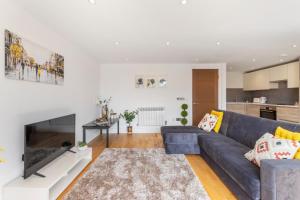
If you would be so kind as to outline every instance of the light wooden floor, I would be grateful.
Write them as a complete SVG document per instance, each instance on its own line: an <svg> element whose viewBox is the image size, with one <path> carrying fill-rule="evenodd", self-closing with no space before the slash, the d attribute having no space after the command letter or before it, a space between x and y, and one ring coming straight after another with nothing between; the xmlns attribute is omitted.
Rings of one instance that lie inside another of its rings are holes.
<svg viewBox="0 0 300 200"><path fill-rule="evenodd" d="M187 155L186 157L193 169L196 174L204 186L212 200L233 200L237 199L234 196L213 171L199 155ZM158 148L163 147L162 139L160 134L135 134L131 135L123 134L118 135L113 133L110 137L110 148L149 148L154 147ZM93 160L91 163L101 154L105 147L105 136L97 136L89 145L93 150ZM69 186L59 197L58 200L62 200L63 196L68 192L83 174L87 171L90 166L90 164Z"/></svg>

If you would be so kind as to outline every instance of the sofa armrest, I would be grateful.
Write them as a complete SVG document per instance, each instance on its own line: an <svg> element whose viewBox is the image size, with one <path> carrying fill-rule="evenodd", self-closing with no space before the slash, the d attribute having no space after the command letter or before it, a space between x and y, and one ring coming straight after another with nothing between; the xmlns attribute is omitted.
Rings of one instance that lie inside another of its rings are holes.
<svg viewBox="0 0 300 200"><path fill-rule="evenodd" d="M261 177L261 200L268 200L299 199L300 197L300 160L262 160L261 163L260 175Z"/></svg>

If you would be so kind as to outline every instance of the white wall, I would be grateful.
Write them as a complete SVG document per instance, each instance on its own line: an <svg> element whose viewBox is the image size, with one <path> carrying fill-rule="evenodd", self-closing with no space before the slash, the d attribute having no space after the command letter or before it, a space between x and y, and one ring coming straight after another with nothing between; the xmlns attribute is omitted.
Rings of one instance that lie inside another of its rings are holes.
<svg viewBox="0 0 300 200"><path fill-rule="evenodd" d="M227 88L243 88L243 73L241 72L227 72Z"/></svg>
<svg viewBox="0 0 300 200"><path fill-rule="evenodd" d="M22 174L23 166L21 159L23 152L24 133L23 129L25 124L73 113L77 113L76 140L81 140L82 132L81 125L96 117L97 113L97 109L95 101L99 91L99 81L98 64L90 57L85 54L76 46L61 37L46 26L30 16L24 10L20 9L9 0L1 0L0 3L0 92L0 146L5 147L5 152L0 154L3 157L8 161L4 164L0 164L0 187L12 179ZM59 86L6 79L4 76L4 29L7 29L41 45L59 53L63 55L65 59L65 80L63 86Z"/></svg>
<svg viewBox="0 0 300 200"><path fill-rule="evenodd" d="M219 108L225 109L226 105L226 64L220 63L215 64L106 64L100 66L100 86L101 96L106 97L112 96L111 108L116 112L120 113L127 109L135 109L142 106L164 106L166 109L166 119L169 125L175 125L180 123L175 121L175 118L180 117L180 105L186 102L189 106L189 124L191 124L192 98L192 69L201 68L216 68L220 70L219 77ZM147 89L135 88L135 75L166 75L168 80L167 87L165 88L157 88ZM159 127L140 127L134 126L134 132L142 132L146 133L159 131ZM121 122L121 132L126 132L126 126L124 122ZM176 97L184 97L186 101L177 101ZM137 121L136 120L134 124L135 126Z"/></svg>

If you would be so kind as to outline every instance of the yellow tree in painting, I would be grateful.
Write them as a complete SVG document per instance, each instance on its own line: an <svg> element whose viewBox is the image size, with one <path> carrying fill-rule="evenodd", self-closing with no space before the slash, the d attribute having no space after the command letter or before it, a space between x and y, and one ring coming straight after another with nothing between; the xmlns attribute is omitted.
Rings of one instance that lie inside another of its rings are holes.
<svg viewBox="0 0 300 200"><path fill-rule="evenodd" d="M21 45L19 40L17 40L17 42L10 45L10 49L9 49L13 59L14 64L16 65L17 64L17 60L18 62L23 56L23 46Z"/></svg>
<svg viewBox="0 0 300 200"><path fill-rule="evenodd" d="M1 158L0 159L0 164L5 162L5 160ZM4 149L0 147L0 152L4 151Z"/></svg>

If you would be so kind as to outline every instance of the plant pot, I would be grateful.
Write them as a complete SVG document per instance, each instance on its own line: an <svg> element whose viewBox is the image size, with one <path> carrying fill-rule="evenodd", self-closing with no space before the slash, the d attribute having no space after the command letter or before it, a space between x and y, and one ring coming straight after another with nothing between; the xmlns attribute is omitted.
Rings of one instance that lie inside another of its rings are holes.
<svg viewBox="0 0 300 200"><path fill-rule="evenodd" d="M77 147L79 151L84 151L88 149L88 146L86 145L84 146L79 146Z"/></svg>
<svg viewBox="0 0 300 200"><path fill-rule="evenodd" d="M128 135L132 135L132 129L133 131L132 126L128 126L127 129L127 133Z"/></svg>

